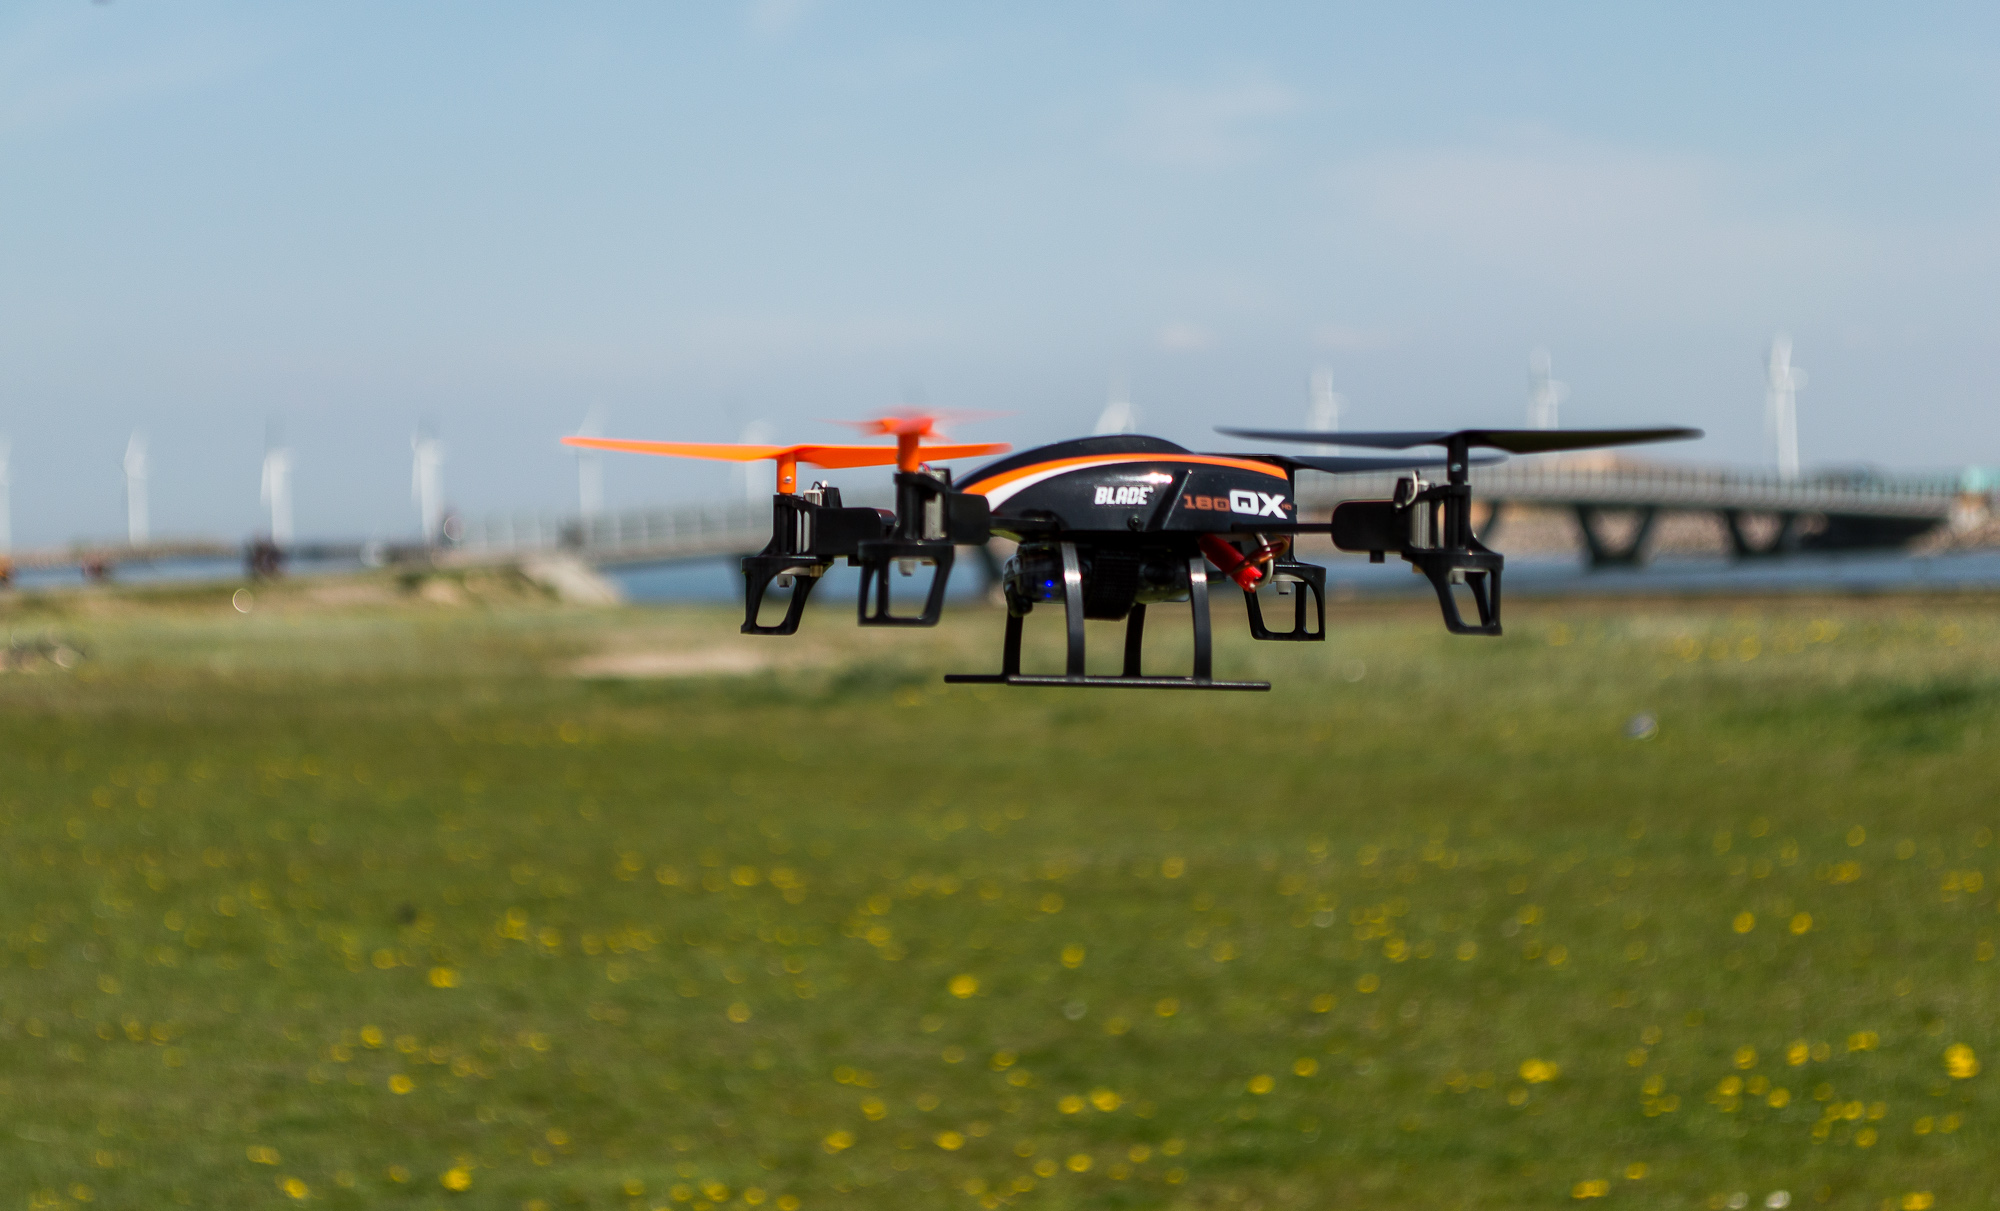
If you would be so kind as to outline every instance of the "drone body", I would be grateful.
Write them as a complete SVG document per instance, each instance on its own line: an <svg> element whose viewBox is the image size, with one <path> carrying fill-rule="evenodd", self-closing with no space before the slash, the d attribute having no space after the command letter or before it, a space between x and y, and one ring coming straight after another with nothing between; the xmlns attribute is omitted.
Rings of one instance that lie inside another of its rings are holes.
<svg viewBox="0 0 2000 1211"><path fill-rule="evenodd" d="M1300 533L1328 534L1340 549L1369 552L1378 562L1393 550L1432 581L1450 631L1499 635L1501 556L1478 544L1470 525L1469 450L1476 446L1526 453L1698 436L1697 430L1481 431L1375 434L1224 430L1263 440L1381 447L1444 446L1444 456L1341 457L1198 453L1162 439L1137 435L1097 436L1035 448L980 467L954 488L951 474L931 463L1006 450L1006 446L921 445L935 418L908 416L875 422L878 431L897 435L899 446L703 446L567 438L567 444L696 457L774 458L779 465L772 540L761 553L744 558L746 634L794 634L813 588L839 558L862 570L857 622L865 626L931 626L939 620L956 547L1007 537L1020 545L1001 576L1008 612L1000 673L948 675L946 681L1024 685L1266 690L1266 682L1218 681L1213 676L1208 598L1211 566L1244 593L1251 635L1258 640L1317 641L1325 639L1325 568L1291 558L1292 542ZM1333 473L1409 469L1391 501L1346 501L1323 523L1300 517L1294 479L1301 468ZM838 489L822 484L798 492L793 467L801 461L826 467L896 464L896 510L843 507ZM1145 674L1141 663L1148 606L1187 601L1195 638L1190 675ZM1021 669L1022 624L1038 605L1061 607L1067 633L1062 674L1024 674ZM1117 676L1085 673L1085 620L1126 621L1122 671ZM921 610L899 612L892 598L890 568L934 567ZM1274 631L1265 621L1258 590L1269 588L1294 600L1290 628ZM760 621L772 584L791 590L781 620ZM1479 620L1468 624L1460 613L1457 586L1468 594ZM1429 485L1417 470L1442 463L1448 482Z"/></svg>

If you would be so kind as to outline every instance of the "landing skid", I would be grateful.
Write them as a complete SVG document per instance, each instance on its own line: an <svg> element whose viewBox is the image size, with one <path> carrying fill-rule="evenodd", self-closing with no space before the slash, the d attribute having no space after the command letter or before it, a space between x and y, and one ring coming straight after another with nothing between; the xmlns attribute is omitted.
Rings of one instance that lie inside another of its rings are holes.
<svg viewBox="0 0 2000 1211"><path fill-rule="evenodd" d="M1120 675L1086 675L1085 670L1085 621L1081 566L1074 543L1061 543L1066 634L1066 673L1059 675L1023 674L1020 670L1023 617L1010 605L1003 645L1003 670L997 674L947 674L946 683L1079 688L1137 688L1254 691L1269 691L1269 682L1219 681L1212 678L1212 649L1206 562L1200 554L1189 560L1189 596L1194 644L1192 676L1148 676L1141 673L1146 606L1135 603L1127 616L1123 669Z"/></svg>
<svg viewBox="0 0 2000 1211"><path fill-rule="evenodd" d="M1088 675L1075 677L1063 675L947 674L943 680L955 684L1002 684L1016 686L1088 688L1124 688L1265 691L1272 689L1270 682L1200 680L1190 677L1154 676Z"/></svg>

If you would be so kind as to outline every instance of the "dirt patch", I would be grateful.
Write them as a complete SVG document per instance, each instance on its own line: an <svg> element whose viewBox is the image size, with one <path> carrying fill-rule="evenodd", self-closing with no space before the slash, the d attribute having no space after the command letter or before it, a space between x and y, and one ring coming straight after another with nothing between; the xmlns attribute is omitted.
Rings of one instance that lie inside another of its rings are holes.
<svg viewBox="0 0 2000 1211"><path fill-rule="evenodd" d="M400 599L388 586L376 581L339 581L314 584L297 595L304 603L314 606L335 608L370 605L394 604Z"/></svg>
<svg viewBox="0 0 2000 1211"><path fill-rule="evenodd" d="M672 651L630 651L605 653L575 661L569 671L578 677L624 679L659 679L706 676L737 676L750 674L781 666L796 667L811 660L802 661L794 657L780 661L769 655L739 648L716 648L700 650Z"/></svg>

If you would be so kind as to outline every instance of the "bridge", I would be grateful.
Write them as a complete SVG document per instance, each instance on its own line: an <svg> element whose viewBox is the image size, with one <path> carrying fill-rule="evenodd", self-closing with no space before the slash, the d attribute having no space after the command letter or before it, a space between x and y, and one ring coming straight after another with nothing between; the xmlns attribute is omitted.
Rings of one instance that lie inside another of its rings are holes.
<svg viewBox="0 0 2000 1211"><path fill-rule="evenodd" d="M1981 481L1958 475L1885 475L1854 473L1783 477L1775 473L1630 462L1522 460L1472 470L1475 498L1489 506L1482 533L1497 536L1511 505L1569 509L1577 519L1592 567L1642 563L1656 519L1667 513L1709 513L1721 519L1739 559L1805 551L1900 546L1968 511L1983 516L1990 503ZM601 567L652 565L739 555L761 549L769 537L770 505L761 499L680 508L624 511L584 519L546 515L505 515L467 521L460 551L475 559L481 553L563 548ZM1309 514L1328 512L1341 500L1387 498L1398 476L1391 473L1332 477L1305 472L1300 485L1301 507ZM1614 543L1605 524L1616 513L1636 519L1628 537ZM854 503L890 507L887 498L855 497Z"/></svg>
<svg viewBox="0 0 2000 1211"><path fill-rule="evenodd" d="M1776 556L1802 551L1894 547L1948 523L1982 522L1993 510L1989 483L1977 473L1918 475L1854 473L1782 477L1774 473L1619 461L1524 459L1472 470L1475 499L1488 505L1481 537L1497 538L1514 506L1564 509L1572 513L1584 538L1586 559L1594 567L1644 563L1656 520L1670 513L1706 513L1721 519L1737 558ZM772 511L767 499L609 512L587 518L553 513L503 513L459 519L456 540L443 546L351 542L297 543L285 555L298 559L350 559L366 563L486 563L562 552L601 568L663 565L742 555L761 549L769 538ZM253 546L192 538L140 545L100 544L19 553L12 557L16 569L81 568L87 576L109 576L120 564L245 557ZM1389 473L1332 477L1306 472L1300 477L1300 505L1309 514L1325 513L1341 500L1388 498L1397 476ZM1622 540L1613 540L1608 523L1621 516L1631 521ZM892 500L856 494L852 503L889 507Z"/></svg>
<svg viewBox="0 0 2000 1211"><path fill-rule="evenodd" d="M1791 477L1765 472L1600 459L1523 459L1471 470L1475 499L1488 505L1481 538L1497 538L1510 505L1567 509L1575 516L1591 567L1643 564L1656 521L1668 513L1707 513L1721 520L1735 558L1753 558L1812 551L1884 548L1904 545L1947 522L1984 519L1992 503L1983 474L1884 475L1864 472L1828 473ZM1303 507L1316 511L1347 499L1378 499L1390 496L1397 475L1316 477L1300 486ZM1623 542L1612 539L1605 524L1611 514L1623 514L1635 521Z"/></svg>

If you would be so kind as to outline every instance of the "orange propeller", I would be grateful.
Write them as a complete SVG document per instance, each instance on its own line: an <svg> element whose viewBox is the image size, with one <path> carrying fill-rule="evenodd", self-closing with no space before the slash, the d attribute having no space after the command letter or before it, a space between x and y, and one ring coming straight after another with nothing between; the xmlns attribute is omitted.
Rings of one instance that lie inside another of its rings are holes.
<svg viewBox="0 0 2000 1211"><path fill-rule="evenodd" d="M833 469L893 465L907 471L916 471L924 461L939 461L1004 453L1012 448L1008 443L946 444L919 446L919 437L935 432L926 416L923 429L907 433L885 429L874 431L895 432L899 442L895 448L881 446L815 443L787 445L645 441L572 436L561 439L568 446L657 455L742 462L772 459L777 462L777 491L788 495L797 491L796 465L800 463ZM882 423L894 423L902 418L886 418Z"/></svg>
<svg viewBox="0 0 2000 1211"><path fill-rule="evenodd" d="M871 420L859 421L838 420L829 422L854 427L866 433L877 433L894 436L898 442L896 464L901 471L915 471L920 464L917 454L920 440L926 437L942 436L937 427L938 422L986 419L1000 414L962 410L934 411L906 408L893 410Z"/></svg>

